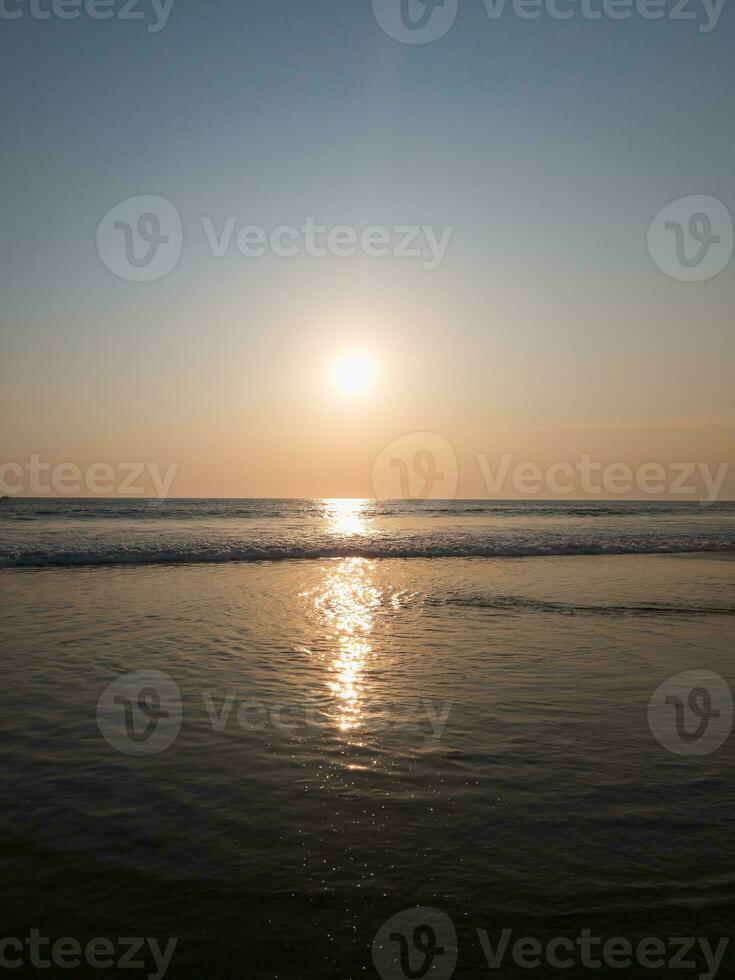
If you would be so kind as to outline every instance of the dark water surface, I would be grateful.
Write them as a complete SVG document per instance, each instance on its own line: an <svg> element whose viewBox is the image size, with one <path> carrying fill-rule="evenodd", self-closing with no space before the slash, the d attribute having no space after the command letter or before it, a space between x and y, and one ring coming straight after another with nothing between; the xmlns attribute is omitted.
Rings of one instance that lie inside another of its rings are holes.
<svg viewBox="0 0 735 980"><path fill-rule="evenodd" d="M178 937L168 978L380 977L370 946L383 921L407 908L433 906L452 918L459 944L456 976L703 976L708 967L700 954L692 970L663 966L524 968L508 956L498 970L489 969L476 930L485 928L494 947L504 928L543 941L560 936L645 937L732 937L735 906L733 735L714 743L676 743L674 727L657 738L649 723L649 702L659 686L682 671L710 671L734 683L735 565L727 553L734 520L728 509L631 508L630 515L558 513L465 513L384 513L353 502L329 505L329 513L266 515L249 516L14 513L3 518L0 632L4 670L0 772L4 936L101 937ZM428 547L429 537L486 548L520 542L560 553L563 543L639 541L638 553L523 557L364 558L361 545ZM320 520L320 545L358 554L282 561L214 561L211 548L301 546ZM149 976L156 971L149 955L145 969L73 969L71 976ZM163 549L211 549L206 563L162 562ZM711 540L710 554L661 554L685 537ZM71 563L9 560L43 551L76 556ZM140 560L103 562L125 540ZM425 976L446 980L446 960L439 955ZM26 964L15 976L68 974ZM132 729L122 725L124 699L135 711ZM718 976L734 975L730 948ZM403 977L397 951L392 976Z"/></svg>

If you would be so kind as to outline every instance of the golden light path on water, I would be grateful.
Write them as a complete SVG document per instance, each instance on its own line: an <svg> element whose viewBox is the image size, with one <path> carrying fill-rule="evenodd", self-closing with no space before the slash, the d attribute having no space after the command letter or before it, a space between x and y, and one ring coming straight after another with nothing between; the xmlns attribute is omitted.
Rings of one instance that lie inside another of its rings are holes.
<svg viewBox="0 0 735 980"><path fill-rule="evenodd" d="M382 594L375 584L373 562L360 558L346 558L331 562L321 587L313 596L314 606L321 620L331 633L335 646L334 653L330 653L328 688L336 697L338 709L338 726L343 731L350 731L360 723L365 697L365 671L373 649L371 639L376 611L380 605ZM361 499L324 500L326 518L333 533L341 537L364 533L366 529L366 512L369 502Z"/></svg>
<svg viewBox="0 0 735 980"><path fill-rule="evenodd" d="M367 529L367 523L369 501L365 499L351 498L343 499L328 499L323 501L324 509L324 516L328 523L328 529L337 536L345 537L364 534Z"/></svg>

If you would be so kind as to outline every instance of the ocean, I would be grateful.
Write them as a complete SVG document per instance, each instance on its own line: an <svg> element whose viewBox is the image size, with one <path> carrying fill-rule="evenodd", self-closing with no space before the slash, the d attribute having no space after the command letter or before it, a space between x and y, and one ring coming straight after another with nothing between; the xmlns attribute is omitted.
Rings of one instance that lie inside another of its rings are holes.
<svg viewBox="0 0 735 980"><path fill-rule="evenodd" d="M108 975L184 978L431 978L732 976L735 897L732 690L735 683L735 503L271 500L9 500L0 501L0 638L3 654L0 840L7 937L75 938L83 947L77 977ZM26 965L16 975L60 976L64 968ZM141 947L123 963L123 940L137 937Z"/></svg>

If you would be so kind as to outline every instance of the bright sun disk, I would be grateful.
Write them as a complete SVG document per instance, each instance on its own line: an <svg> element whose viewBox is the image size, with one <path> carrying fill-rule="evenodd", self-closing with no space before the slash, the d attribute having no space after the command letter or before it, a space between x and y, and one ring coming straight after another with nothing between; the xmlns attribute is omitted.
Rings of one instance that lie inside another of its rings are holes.
<svg viewBox="0 0 735 980"><path fill-rule="evenodd" d="M376 372L374 362L362 352L351 352L340 357L332 366L331 375L334 384L343 394L354 395L362 394L372 385Z"/></svg>

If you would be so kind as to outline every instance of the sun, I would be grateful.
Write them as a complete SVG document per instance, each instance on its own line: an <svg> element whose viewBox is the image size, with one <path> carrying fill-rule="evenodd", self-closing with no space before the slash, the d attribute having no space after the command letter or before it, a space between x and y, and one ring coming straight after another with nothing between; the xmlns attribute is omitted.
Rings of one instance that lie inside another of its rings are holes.
<svg viewBox="0 0 735 980"><path fill-rule="evenodd" d="M344 394L353 396L362 394L370 388L375 380L376 370L373 360L367 355L361 352L355 351L341 355L333 364L331 370L331 379L336 388Z"/></svg>

